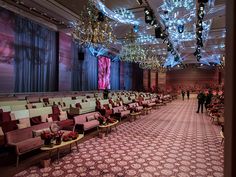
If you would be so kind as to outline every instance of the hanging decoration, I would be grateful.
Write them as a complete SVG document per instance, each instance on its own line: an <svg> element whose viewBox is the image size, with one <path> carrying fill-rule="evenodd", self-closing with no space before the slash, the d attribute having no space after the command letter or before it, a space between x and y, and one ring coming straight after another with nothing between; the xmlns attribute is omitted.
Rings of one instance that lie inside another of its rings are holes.
<svg viewBox="0 0 236 177"><path fill-rule="evenodd" d="M108 18L101 12L99 11L93 3L92 0L89 0L87 5L81 13L80 12L79 19L75 22L71 22L71 25L73 29L72 35L74 39L78 41L81 45L90 46L101 46L105 47L112 43L114 43L116 39L116 37L113 32L113 29Z"/></svg>

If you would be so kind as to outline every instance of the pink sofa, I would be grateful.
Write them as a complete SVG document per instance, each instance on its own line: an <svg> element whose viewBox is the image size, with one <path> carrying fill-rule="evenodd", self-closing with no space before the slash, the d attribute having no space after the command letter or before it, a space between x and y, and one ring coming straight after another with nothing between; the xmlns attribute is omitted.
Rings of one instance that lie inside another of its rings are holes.
<svg viewBox="0 0 236 177"><path fill-rule="evenodd" d="M155 102L151 102L151 100L145 100L141 102L142 106L145 107L151 107L157 104Z"/></svg>
<svg viewBox="0 0 236 177"><path fill-rule="evenodd" d="M128 109L124 106L117 106L119 107L114 107L113 109L113 113L116 117L120 119L121 122L121 118L127 117L130 113L130 110L126 110Z"/></svg>
<svg viewBox="0 0 236 177"><path fill-rule="evenodd" d="M129 104L128 105L129 109L133 110L134 111L141 111L143 108L143 106L139 106L139 104L137 103L131 103Z"/></svg>
<svg viewBox="0 0 236 177"><path fill-rule="evenodd" d="M89 113L80 115L74 117L74 122L75 124L74 129L80 133L84 133L86 131L99 126L99 122L95 116L96 114L99 115L101 114L98 112L91 112L93 113Z"/></svg>
<svg viewBox="0 0 236 177"><path fill-rule="evenodd" d="M40 124L26 128L14 130L14 131L7 132L5 135L6 137L7 145L10 146L14 147L16 152L17 158L16 166L18 166L19 162L19 156L23 154L39 148L43 145L43 141L42 141L40 136L36 137L33 137L33 131L35 130L39 130L47 128L49 128L51 124L49 123L44 123Z"/></svg>

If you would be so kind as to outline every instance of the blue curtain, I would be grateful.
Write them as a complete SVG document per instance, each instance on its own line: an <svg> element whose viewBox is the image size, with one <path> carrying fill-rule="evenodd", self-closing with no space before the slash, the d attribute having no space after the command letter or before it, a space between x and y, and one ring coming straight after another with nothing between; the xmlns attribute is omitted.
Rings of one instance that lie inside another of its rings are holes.
<svg viewBox="0 0 236 177"><path fill-rule="evenodd" d="M56 91L58 88L58 60L56 57L56 32L52 31L45 27L40 25L20 16L16 16L15 43L15 92L33 92Z"/></svg>
<svg viewBox="0 0 236 177"><path fill-rule="evenodd" d="M124 62L124 89L127 90L132 90L132 76L133 78L132 74L133 70L132 65L132 63L126 62Z"/></svg>
<svg viewBox="0 0 236 177"><path fill-rule="evenodd" d="M73 42L72 45L72 57L73 63L71 75L71 82L72 86L71 87L73 91L81 91L82 89L82 75L83 61L80 57L79 59L78 51L83 52L83 51L77 44Z"/></svg>
<svg viewBox="0 0 236 177"><path fill-rule="evenodd" d="M97 58L92 55L91 54L87 48L82 50L80 47L75 44L73 44L73 62L72 77L71 75L72 81L72 90L83 91L97 90L98 86L98 65ZM79 50L80 52L84 52L84 59L78 58L78 54Z"/></svg>
<svg viewBox="0 0 236 177"><path fill-rule="evenodd" d="M110 82L111 80L111 90L119 90L120 88L120 62L116 61L115 62L111 62L111 77Z"/></svg>

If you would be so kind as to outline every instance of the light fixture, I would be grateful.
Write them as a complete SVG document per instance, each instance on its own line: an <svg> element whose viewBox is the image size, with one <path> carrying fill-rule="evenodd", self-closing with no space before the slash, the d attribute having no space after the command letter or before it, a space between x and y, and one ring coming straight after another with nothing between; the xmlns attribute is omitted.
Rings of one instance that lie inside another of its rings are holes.
<svg viewBox="0 0 236 177"><path fill-rule="evenodd" d="M81 45L90 46L90 45L97 46L101 46L105 47L109 45L110 43L114 43L116 39L116 37L113 32L113 29L110 23L109 24L109 19L101 12L96 8L91 0L89 0L86 8L81 12L79 16L78 21L74 22L71 22L71 26L73 29L72 35L74 39L80 43Z"/></svg>
<svg viewBox="0 0 236 177"><path fill-rule="evenodd" d="M137 3L140 5L144 4L143 3L143 1L141 0L137 0Z"/></svg>

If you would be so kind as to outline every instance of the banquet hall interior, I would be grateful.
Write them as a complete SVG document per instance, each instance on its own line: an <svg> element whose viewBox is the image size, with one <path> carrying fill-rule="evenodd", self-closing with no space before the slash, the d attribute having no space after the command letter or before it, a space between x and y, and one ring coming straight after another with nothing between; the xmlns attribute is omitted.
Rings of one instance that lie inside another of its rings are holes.
<svg viewBox="0 0 236 177"><path fill-rule="evenodd" d="M235 100L235 31L235 2L230 0L64 0L0 0L0 177L93 177L137 177L174 176L183 177L199 176L230 177L236 176L235 161Z"/></svg>

